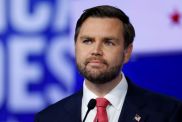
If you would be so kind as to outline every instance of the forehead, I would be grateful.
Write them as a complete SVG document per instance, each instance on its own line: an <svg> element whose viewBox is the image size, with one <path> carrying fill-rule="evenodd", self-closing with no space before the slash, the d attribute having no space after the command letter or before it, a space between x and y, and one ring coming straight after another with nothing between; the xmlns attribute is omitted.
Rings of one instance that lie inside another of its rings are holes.
<svg viewBox="0 0 182 122"><path fill-rule="evenodd" d="M120 20L116 18L112 18L104 17L103 18L97 17L90 17L86 19L83 23L80 29L79 35L82 34L97 34L101 35L104 34L115 35L120 34L118 35L123 35L123 31L124 27L123 26L123 22Z"/></svg>

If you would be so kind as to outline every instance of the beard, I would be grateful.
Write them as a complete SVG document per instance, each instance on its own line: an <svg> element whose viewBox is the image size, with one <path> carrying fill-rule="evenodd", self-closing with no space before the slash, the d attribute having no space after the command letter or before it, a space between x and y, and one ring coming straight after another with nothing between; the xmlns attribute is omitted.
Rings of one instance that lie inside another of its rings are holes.
<svg viewBox="0 0 182 122"><path fill-rule="evenodd" d="M111 81L117 77L120 73L120 72L122 65L122 60L121 62L110 67L108 67L108 65L108 63L104 60L103 59L101 60L108 68L106 70L102 71L99 71L99 69L89 69L88 70L87 65L91 59L87 59L84 64L78 63L78 62L76 63L79 71L86 79L95 84L104 84ZM98 71L93 71L93 70L97 70Z"/></svg>

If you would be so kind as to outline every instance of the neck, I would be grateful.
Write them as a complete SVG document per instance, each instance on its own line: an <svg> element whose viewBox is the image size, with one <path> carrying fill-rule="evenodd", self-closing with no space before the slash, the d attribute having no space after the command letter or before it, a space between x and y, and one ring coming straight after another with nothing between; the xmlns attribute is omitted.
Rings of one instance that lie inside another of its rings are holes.
<svg viewBox="0 0 182 122"><path fill-rule="evenodd" d="M90 82L92 81L85 80L85 83L88 89L90 90L99 97L103 97L111 91L114 87L118 85L118 84L121 80L122 79L122 75L121 74L119 75L114 79L113 80L103 84L97 84Z"/></svg>

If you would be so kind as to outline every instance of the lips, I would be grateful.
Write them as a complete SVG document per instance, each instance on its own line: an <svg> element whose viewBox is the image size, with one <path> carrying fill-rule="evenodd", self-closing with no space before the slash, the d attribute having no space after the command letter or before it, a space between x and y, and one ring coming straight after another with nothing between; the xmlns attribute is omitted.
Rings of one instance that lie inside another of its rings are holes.
<svg viewBox="0 0 182 122"><path fill-rule="evenodd" d="M103 59L93 58L88 58L86 61L86 65L89 64L93 66L98 66L103 65L108 63Z"/></svg>
<svg viewBox="0 0 182 122"><path fill-rule="evenodd" d="M90 61L88 62L90 63L104 63L100 60L92 60Z"/></svg>

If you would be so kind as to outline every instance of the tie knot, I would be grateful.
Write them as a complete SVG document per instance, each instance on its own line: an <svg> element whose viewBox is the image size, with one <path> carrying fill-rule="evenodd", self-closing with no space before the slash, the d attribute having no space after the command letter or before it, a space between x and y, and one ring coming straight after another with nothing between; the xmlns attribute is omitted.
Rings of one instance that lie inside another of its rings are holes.
<svg viewBox="0 0 182 122"><path fill-rule="evenodd" d="M106 99L104 98L97 98L96 101L96 105L97 107L101 107L106 108L110 102Z"/></svg>

